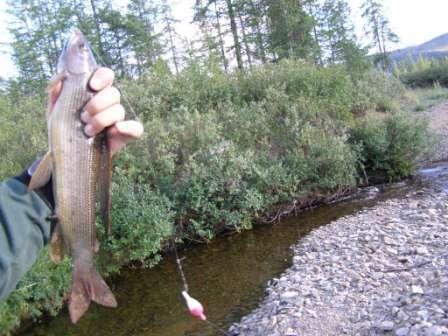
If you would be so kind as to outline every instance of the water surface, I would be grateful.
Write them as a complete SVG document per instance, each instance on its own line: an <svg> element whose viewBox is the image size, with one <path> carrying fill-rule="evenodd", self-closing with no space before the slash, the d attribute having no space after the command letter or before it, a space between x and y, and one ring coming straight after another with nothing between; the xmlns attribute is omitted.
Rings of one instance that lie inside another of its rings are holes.
<svg viewBox="0 0 448 336"><path fill-rule="evenodd" d="M93 335L183 336L190 335L206 336L223 334L217 328L226 329L256 307L262 300L267 282L282 273L291 263L291 246L310 231L343 216L352 214L364 207L372 206L380 200L401 195L410 190L421 187L420 183L405 182L384 187L366 189L354 197L345 201L308 211L296 217L288 219L274 225L259 226L253 230L217 239L208 245L200 245L179 251L180 255L185 257L183 263L191 294L204 304L208 318L215 326L192 319L187 312L180 295L182 285L174 257L169 255L157 266L152 269L124 269L120 276L114 278L111 288L115 294L119 305L117 309L109 309L93 304L77 325L72 325L65 309L59 316L35 324L20 335L66 335L70 336ZM426 184L436 179L439 184L442 174L448 182L448 164L440 164L422 172Z"/></svg>

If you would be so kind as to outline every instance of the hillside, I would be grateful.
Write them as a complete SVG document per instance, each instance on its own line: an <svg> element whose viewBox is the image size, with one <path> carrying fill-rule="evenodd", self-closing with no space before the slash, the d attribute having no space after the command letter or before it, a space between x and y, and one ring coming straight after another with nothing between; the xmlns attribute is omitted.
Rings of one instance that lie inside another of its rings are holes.
<svg viewBox="0 0 448 336"><path fill-rule="evenodd" d="M448 57L448 32L420 45L397 50L391 53L391 57L395 62L399 62L404 60L409 57L416 59L420 57L431 58L439 58Z"/></svg>

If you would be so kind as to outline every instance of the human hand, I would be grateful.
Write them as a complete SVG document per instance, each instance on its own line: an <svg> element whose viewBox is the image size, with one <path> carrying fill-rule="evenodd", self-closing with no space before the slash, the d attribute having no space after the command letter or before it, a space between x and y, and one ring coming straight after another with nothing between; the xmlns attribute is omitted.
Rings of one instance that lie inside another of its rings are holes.
<svg viewBox="0 0 448 336"><path fill-rule="evenodd" d="M140 137L143 133L143 126L140 122L132 120L124 120L125 116L125 111L123 107L120 103L120 92L112 85L114 78L114 74L112 70L108 68L98 68L94 73L89 82L90 89L95 92L94 96L90 99L81 115L81 119L85 124L85 133L89 136L94 136L101 132L103 129L108 128L107 132L108 136L108 144L112 154L114 154L124 147L127 143ZM48 113L50 113L56 102L62 89L63 82L60 80L51 86L49 93Z"/></svg>

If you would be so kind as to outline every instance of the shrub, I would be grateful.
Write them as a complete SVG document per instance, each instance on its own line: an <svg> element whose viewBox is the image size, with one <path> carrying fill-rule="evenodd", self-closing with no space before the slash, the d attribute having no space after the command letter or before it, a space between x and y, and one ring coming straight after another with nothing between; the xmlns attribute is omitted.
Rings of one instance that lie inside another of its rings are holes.
<svg viewBox="0 0 448 336"><path fill-rule="evenodd" d="M22 97L17 101L12 96L4 95L0 97L0 155L2 159L0 162L0 180L19 173L26 167L33 162L38 154L43 154L46 150L46 136L44 120L44 106L40 98L36 96L32 97Z"/></svg>
<svg viewBox="0 0 448 336"><path fill-rule="evenodd" d="M397 80L379 72L370 72L352 77L342 66L318 67L299 61L283 61L278 64L256 67L251 71L226 74L215 66L206 67L193 62L177 76L172 75L161 63L137 79L122 84L126 96L145 126L144 137L129 147L116 158L113 188L112 236L105 236L102 226L98 225L102 243L97 262L103 273L117 272L123 264L134 263L147 267L157 263L175 227L178 239L208 241L221 231L238 231L251 228L253 220L280 204L291 202L299 198L312 198L356 183L359 167L363 164L371 173L380 172L392 180L409 174L425 142L425 123L413 121L403 114L390 112L397 109L396 100L404 97L404 88ZM45 106L39 97L12 98L6 94L0 96L0 138L4 160L0 164L0 174L3 178L16 174L34 159L36 153L46 151L44 123L36 124L36 117ZM6 303L0 307L0 325L5 331L18 324L21 314L36 317L44 311L54 312L60 308L70 280L70 267L68 261L58 267L50 265L45 253ZM381 110L386 120L363 119L372 110Z"/></svg>
<svg viewBox="0 0 448 336"><path fill-rule="evenodd" d="M422 119L413 118L406 114L402 113L396 113L383 120L371 118L358 122L351 132L351 137L350 141L355 144L359 144L361 149L361 163L369 173L381 173L390 181L397 180L404 176L409 176L413 171L420 157L424 154L426 146L430 138L426 121Z"/></svg>
<svg viewBox="0 0 448 336"><path fill-rule="evenodd" d="M169 200L156 191L143 185L136 185L118 170L113 187L113 210L111 215L112 227L112 235L109 237L103 235L103 240L106 244L105 251L108 263L104 265L108 272L119 270L120 266L138 261L141 265L148 266L156 264L160 259L160 253L167 239L172 236L174 224L173 219L173 214Z"/></svg>
<svg viewBox="0 0 448 336"><path fill-rule="evenodd" d="M425 66L417 66L420 62L415 62L416 66L410 66L406 68L402 68L398 75L401 81L405 84L414 88L419 87L431 87L438 84L444 87L448 87L448 61L446 58L441 60L429 60L425 62Z"/></svg>

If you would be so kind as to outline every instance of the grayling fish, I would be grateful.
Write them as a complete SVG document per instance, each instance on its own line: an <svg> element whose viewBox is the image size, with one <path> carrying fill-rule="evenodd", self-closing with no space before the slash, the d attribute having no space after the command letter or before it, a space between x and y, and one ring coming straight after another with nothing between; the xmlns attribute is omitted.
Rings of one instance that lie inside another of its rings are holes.
<svg viewBox="0 0 448 336"><path fill-rule="evenodd" d="M106 133L103 132L94 137L88 137L84 132L85 124L80 120L80 115L93 93L89 89L88 82L97 65L87 41L80 31L75 31L66 43L58 62L58 79L63 78L63 88L56 103L47 120L48 124L49 151L43 159L33 175L29 188L31 190L46 184L52 176L56 207L55 212L57 222L52 239L51 248L51 256L54 261L61 260L63 248L68 250L73 260L73 270L72 285L69 301L69 311L72 322L76 323L89 307L91 300L108 307L117 307L116 299L96 269L94 262L94 255L99 246L96 236L95 223L95 213L96 195L98 191L104 221L109 225L111 164L111 155L107 145Z"/></svg>

